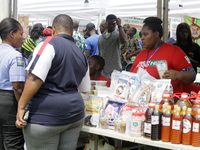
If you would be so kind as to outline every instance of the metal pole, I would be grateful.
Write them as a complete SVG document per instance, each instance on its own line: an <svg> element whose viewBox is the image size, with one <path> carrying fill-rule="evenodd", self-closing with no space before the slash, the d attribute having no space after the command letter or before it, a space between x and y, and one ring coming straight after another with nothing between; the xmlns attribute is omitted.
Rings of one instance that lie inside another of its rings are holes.
<svg viewBox="0 0 200 150"><path fill-rule="evenodd" d="M17 0L13 0L13 18L16 20L18 20L17 13Z"/></svg>
<svg viewBox="0 0 200 150"><path fill-rule="evenodd" d="M163 8L163 41L166 42L168 41L168 0L163 0L163 5L164 3Z"/></svg>
<svg viewBox="0 0 200 150"><path fill-rule="evenodd" d="M161 19L162 19L162 0L157 0L157 17Z"/></svg>

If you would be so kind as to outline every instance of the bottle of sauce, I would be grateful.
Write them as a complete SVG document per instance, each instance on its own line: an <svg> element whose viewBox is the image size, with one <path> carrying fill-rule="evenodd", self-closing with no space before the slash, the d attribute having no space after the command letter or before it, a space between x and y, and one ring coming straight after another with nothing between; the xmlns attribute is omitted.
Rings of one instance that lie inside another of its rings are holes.
<svg viewBox="0 0 200 150"><path fill-rule="evenodd" d="M145 114L144 129L144 134L143 134L145 138L150 138L151 136L151 117L153 112L155 108L155 102L150 102L150 103L147 110L146 110Z"/></svg>
<svg viewBox="0 0 200 150"><path fill-rule="evenodd" d="M160 109L161 117L161 125L162 127L163 115L164 113L167 109L168 104L166 103L164 104L163 105L163 106L161 110Z"/></svg>
<svg viewBox="0 0 200 150"><path fill-rule="evenodd" d="M198 109L196 116L194 118L192 132L192 144L193 146L197 146L200 147L200 109Z"/></svg>
<svg viewBox="0 0 200 150"><path fill-rule="evenodd" d="M179 105L174 105L174 108L171 113L172 113L172 115L175 113L178 106Z"/></svg>
<svg viewBox="0 0 200 150"><path fill-rule="evenodd" d="M171 106L168 106L166 111L164 112L163 117L161 132L161 140L164 142L170 142L171 134L172 117L171 112Z"/></svg>
<svg viewBox="0 0 200 150"><path fill-rule="evenodd" d="M172 111L174 108L174 103L172 102L172 98L170 96L169 92L164 92L163 98L162 99L160 103L159 104L160 110L162 110L163 104L167 104L166 103L171 106Z"/></svg>
<svg viewBox="0 0 200 150"><path fill-rule="evenodd" d="M180 100L175 104L178 105L180 108L181 106L181 110L185 105L187 108L192 108L192 105L190 101L189 100L188 93L182 93L181 96Z"/></svg>
<svg viewBox="0 0 200 150"><path fill-rule="evenodd" d="M186 112L187 107L185 106L184 105L181 112L181 116L184 117L187 111Z"/></svg>
<svg viewBox="0 0 200 150"><path fill-rule="evenodd" d="M192 107L192 112L193 116L196 116L198 109L200 109L200 97L197 97L196 100L193 100L194 104Z"/></svg>
<svg viewBox="0 0 200 150"><path fill-rule="evenodd" d="M192 133L193 117L191 108L188 108L187 111L186 115L183 117L183 127L182 140L182 144L187 145L191 145Z"/></svg>
<svg viewBox="0 0 200 150"><path fill-rule="evenodd" d="M180 144L182 140L181 138L182 136L182 117L180 113L181 108L179 107L177 107L177 111L173 114L172 121L171 136L171 143L178 144Z"/></svg>
<svg viewBox="0 0 200 150"><path fill-rule="evenodd" d="M161 138L161 115L159 109L159 105L157 105L156 104L155 109L152 114L151 119L151 140L160 140Z"/></svg>

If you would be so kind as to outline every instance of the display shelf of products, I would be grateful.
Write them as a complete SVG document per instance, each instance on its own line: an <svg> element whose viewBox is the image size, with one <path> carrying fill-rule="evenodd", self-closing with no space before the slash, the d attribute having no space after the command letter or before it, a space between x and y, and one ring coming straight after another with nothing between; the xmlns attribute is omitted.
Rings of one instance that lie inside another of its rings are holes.
<svg viewBox="0 0 200 150"><path fill-rule="evenodd" d="M128 135L123 134L115 132L114 130L106 129L97 128L93 127L85 126L85 124L82 128L82 131L85 132L94 134L108 137L120 140L132 142L136 143L141 144L152 146L168 149L185 150L199 150L200 148L200 147L196 147L189 145L177 144L173 144L169 142L155 141L153 141L149 139L142 137L132 137Z"/></svg>

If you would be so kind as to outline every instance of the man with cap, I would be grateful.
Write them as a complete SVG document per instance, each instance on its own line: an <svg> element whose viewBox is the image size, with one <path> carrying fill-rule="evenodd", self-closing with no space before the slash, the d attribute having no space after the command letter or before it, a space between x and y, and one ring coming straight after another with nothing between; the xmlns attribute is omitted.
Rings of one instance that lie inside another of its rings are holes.
<svg viewBox="0 0 200 150"><path fill-rule="evenodd" d="M87 44L85 54L87 58L88 58L93 55L97 55L98 53L98 40L99 36L100 35L96 34L95 25L92 23L88 23L86 26L87 31L89 34L91 36L86 39L86 46Z"/></svg>

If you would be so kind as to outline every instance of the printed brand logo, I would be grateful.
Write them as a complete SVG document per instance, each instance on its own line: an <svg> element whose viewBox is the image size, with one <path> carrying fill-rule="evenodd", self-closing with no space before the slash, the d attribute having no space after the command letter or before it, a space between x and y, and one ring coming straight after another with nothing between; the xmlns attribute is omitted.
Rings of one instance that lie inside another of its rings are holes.
<svg viewBox="0 0 200 150"><path fill-rule="evenodd" d="M24 64L24 60L23 62L22 57L16 57L17 65L18 66L22 66L23 68Z"/></svg>
<svg viewBox="0 0 200 150"><path fill-rule="evenodd" d="M136 127L138 126L138 123L137 122L133 122L133 126Z"/></svg>
<svg viewBox="0 0 200 150"><path fill-rule="evenodd" d="M185 56L185 58L189 65L191 63L188 57L189 56Z"/></svg>
<svg viewBox="0 0 200 150"><path fill-rule="evenodd" d="M156 64L160 61L162 60L153 60L149 63L149 67L156 67Z"/></svg>

